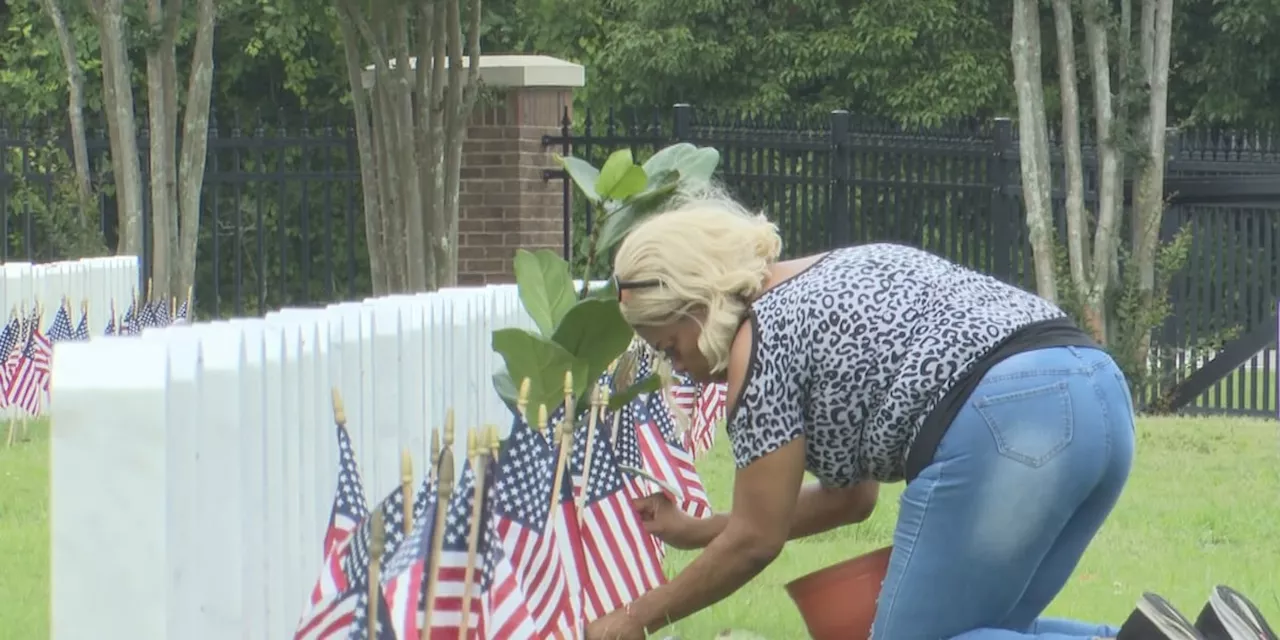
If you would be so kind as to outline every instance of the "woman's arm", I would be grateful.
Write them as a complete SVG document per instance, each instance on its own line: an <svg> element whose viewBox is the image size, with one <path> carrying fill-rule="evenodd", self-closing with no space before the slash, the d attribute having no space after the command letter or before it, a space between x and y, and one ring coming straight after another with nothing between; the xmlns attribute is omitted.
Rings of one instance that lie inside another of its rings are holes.
<svg viewBox="0 0 1280 640"><path fill-rule="evenodd" d="M743 324L733 342L727 374L728 396L736 406L729 411L732 421L750 398L752 412L737 416L751 432L735 432L735 448L743 451L735 477L732 510L717 533L699 557L666 584L644 594L631 604L629 614L635 622L651 632L711 605L734 592L759 573L778 555L791 533L805 471L805 439L800 428L799 390L779 380L747 381L755 349L753 319ZM769 373L786 376L775 368ZM777 358L785 358L786 354L770 354Z"/></svg>
<svg viewBox="0 0 1280 640"><path fill-rule="evenodd" d="M788 539L798 539L850 524L860 523L870 517L877 503L879 484L874 481L865 481L848 487L836 488L823 487L818 483L805 484L801 487L797 500ZM704 548L724 530L731 517L730 513L721 513L698 521L696 548Z"/></svg>

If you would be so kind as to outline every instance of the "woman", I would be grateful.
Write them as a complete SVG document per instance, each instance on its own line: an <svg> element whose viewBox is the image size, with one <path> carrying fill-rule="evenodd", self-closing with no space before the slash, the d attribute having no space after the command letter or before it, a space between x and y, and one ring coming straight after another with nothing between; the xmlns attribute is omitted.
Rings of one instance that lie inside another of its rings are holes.
<svg viewBox="0 0 1280 640"><path fill-rule="evenodd" d="M879 483L907 481L873 630L875 640L1063 638L1178 638L1171 633L1150 635L1156 625L1192 626L1156 596L1147 597L1122 631L1095 624L1038 618L1065 583L1120 495L1134 455L1134 416L1126 381L1116 363L1052 303L917 249L888 244L857 246L779 263L781 241L775 225L714 194L653 217L632 231L617 251L614 275L624 316L647 343L668 356L676 368L699 380L727 380L730 403L727 431L737 468L731 512L703 520L690 519L660 496L636 505L648 529L675 547L705 550L669 583L589 625L587 638L639 638L729 596L772 562L787 540L862 521L874 509ZM806 469L821 482L801 486Z"/></svg>

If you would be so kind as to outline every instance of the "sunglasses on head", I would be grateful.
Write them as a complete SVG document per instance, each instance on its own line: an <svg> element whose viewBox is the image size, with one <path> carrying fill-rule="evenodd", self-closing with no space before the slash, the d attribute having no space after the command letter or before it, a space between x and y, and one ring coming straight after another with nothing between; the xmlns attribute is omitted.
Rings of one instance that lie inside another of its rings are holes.
<svg viewBox="0 0 1280 640"><path fill-rule="evenodd" d="M618 297L618 301L621 302L622 295L622 291L628 289L643 289L661 286L661 280L656 278L636 280L623 280L615 275L611 278Z"/></svg>

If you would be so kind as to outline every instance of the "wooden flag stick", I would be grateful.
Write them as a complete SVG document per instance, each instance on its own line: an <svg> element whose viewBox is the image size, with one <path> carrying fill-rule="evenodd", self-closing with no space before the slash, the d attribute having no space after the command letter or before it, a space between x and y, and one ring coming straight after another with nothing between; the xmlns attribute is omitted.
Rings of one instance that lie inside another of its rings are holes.
<svg viewBox="0 0 1280 640"><path fill-rule="evenodd" d="M429 474L430 480L434 482L438 478L437 474L441 452L440 435L440 430L432 430L429 452Z"/></svg>
<svg viewBox="0 0 1280 640"><path fill-rule="evenodd" d="M500 455L501 440L499 436L497 427L491 425L489 428L489 451L491 459L491 462L495 463L495 468L491 471L497 473L496 464Z"/></svg>
<svg viewBox="0 0 1280 640"><path fill-rule="evenodd" d="M522 380L518 393L516 407L519 418L527 424L529 422L528 409L528 400L531 388L531 380L527 377ZM543 426L539 424L535 429L535 431Z"/></svg>
<svg viewBox="0 0 1280 640"><path fill-rule="evenodd" d="M562 486L564 471L567 464L569 451L572 443L572 430L564 427L566 423L562 423L559 434L552 430L550 436L553 442L558 435L561 445L556 466L550 498L550 513L554 513L558 505ZM545 422L546 414L546 406L540 406L539 413L540 418ZM555 517L548 517L547 530L549 531L553 525Z"/></svg>
<svg viewBox="0 0 1280 640"><path fill-rule="evenodd" d="M458 640L467 640L470 623L471 603L473 596L472 587L474 583L480 533L481 516L484 509L486 463L485 444L480 439L484 437L483 432L477 434L475 430L468 430L468 453L475 475L473 499L469 526L467 556L463 582L463 599L461 611L461 621L458 631Z"/></svg>
<svg viewBox="0 0 1280 640"><path fill-rule="evenodd" d="M597 426L597 420L602 402L602 392L598 389L592 400L589 412L586 439L584 444L585 448L583 468L581 473L582 483L582 490L575 500L578 524L581 525L583 517L585 503L587 495L587 484L590 479L590 473L594 448L594 437Z"/></svg>
<svg viewBox="0 0 1280 640"><path fill-rule="evenodd" d="M431 619L434 609L439 577L439 559L442 553L443 537L448 509L454 486L454 459L452 451L454 432L454 415L451 408L446 417L444 444L439 456L438 483L438 494L432 540L431 554L428 558L429 566L423 567L427 582L424 599L424 615L423 622L419 629L419 640L430 640Z"/></svg>
<svg viewBox="0 0 1280 640"><path fill-rule="evenodd" d="M385 535L383 517L383 510L379 506L372 515L370 548L369 550L367 620L367 638L377 638L379 602L381 597L380 572L380 566L385 547Z"/></svg>
<svg viewBox="0 0 1280 640"><path fill-rule="evenodd" d="M406 515L402 520L402 529L407 536L411 531L413 524L413 518L411 515L411 506L414 500L414 489L412 483L412 458L409 450L406 448L402 450L401 463L401 487L403 499L403 505Z"/></svg>
<svg viewBox="0 0 1280 640"><path fill-rule="evenodd" d="M619 407L613 411L612 417L613 419L611 426L611 430L609 435L610 439L610 446L612 450L616 450L622 413L622 407ZM607 387L604 391L604 397L603 401L606 408L607 408L611 395Z"/></svg>

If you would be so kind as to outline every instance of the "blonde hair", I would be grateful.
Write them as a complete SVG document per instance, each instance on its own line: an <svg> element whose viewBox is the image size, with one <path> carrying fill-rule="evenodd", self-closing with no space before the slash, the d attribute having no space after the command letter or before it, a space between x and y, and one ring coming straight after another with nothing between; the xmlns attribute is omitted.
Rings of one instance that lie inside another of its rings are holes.
<svg viewBox="0 0 1280 640"><path fill-rule="evenodd" d="M707 359L713 374L727 369L730 347L751 299L760 294L781 251L781 238L776 226L762 215L752 213L718 188L712 187L697 192L678 194L671 209L654 215L635 227L625 238L615 256L614 274L622 281L657 279L661 286L629 290L626 304L620 305L624 318L634 326L658 326L689 317L699 308L706 310L697 347Z"/></svg>

